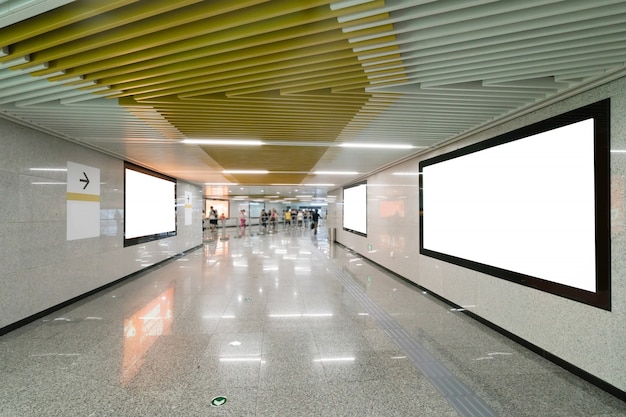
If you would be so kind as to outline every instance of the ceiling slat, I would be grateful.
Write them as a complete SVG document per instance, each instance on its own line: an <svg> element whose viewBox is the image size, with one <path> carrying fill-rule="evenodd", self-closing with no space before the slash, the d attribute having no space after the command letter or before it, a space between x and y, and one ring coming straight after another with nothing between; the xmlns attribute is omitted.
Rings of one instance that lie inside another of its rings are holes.
<svg viewBox="0 0 626 417"><path fill-rule="evenodd" d="M100 0L79 0L54 10L4 28L0 29L0 37L2 46L12 45L16 43L32 37L44 34L48 32L116 9L136 2L137 0L108 0L104 2ZM0 62L8 60L8 58L0 58Z"/></svg>
<svg viewBox="0 0 626 417"><path fill-rule="evenodd" d="M411 154L536 107L547 101L626 74L626 3L622 0L445 0L375 0L348 8L332 0L169 1L165 0L118 1L80 0L0 30L0 81L0 115L56 135L193 182L240 182L246 193L250 184L321 182L343 184ZM235 148L182 144L184 138L261 139L269 143L259 148ZM333 146L340 142L395 143L413 146L408 150L351 150ZM273 173L268 175L225 175L222 169L260 167ZM348 169L361 173L355 176L315 176L311 172L317 169L335 170Z"/></svg>
<svg viewBox="0 0 626 417"><path fill-rule="evenodd" d="M98 37L93 35L136 22L140 22L144 19L202 1L203 0L178 0L174 2L163 0L156 0L149 3L143 2L136 2L125 7L116 9L106 14L107 19L97 16L64 26L58 29L14 43L12 47L14 55L28 55L46 49L56 47L60 49L56 56L60 57L68 53L68 49L75 51L77 47L67 43L79 40L84 43L83 50L88 50L98 46L100 41ZM48 49L48 60L52 59L53 49ZM41 60L46 62L46 57Z"/></svg>

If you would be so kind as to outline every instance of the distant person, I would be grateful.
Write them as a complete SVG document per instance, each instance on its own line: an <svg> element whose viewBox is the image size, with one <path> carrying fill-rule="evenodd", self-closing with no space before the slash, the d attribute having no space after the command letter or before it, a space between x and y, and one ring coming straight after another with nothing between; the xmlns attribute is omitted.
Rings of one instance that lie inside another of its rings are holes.
<svg viewBox="0 0 626 417"><path fill-rule="evenodd" d="M303 227L304 215L301 209L297 213L297 226L298 228L302 228Z"/></svg>
<svg viewBox="0 0 626 417"><path fill-rule="evenodd" d="M210 231L212 232L216 231L218 222L218 215L217 210L215 210L213 206L211 206L209 212Z"/></svg>
<svg viewBox="0 0 626 417"><path fill-rule="evenodd" d="M244 237L245 235L246 219L246 213L245 209L242 209L240 212L239 220L239 224L241 235L241 237Z"/></svg>
<svg viewBox="0 0 626 417"><path fill-rule="evenodd" d="M277 229L278 215L277 211L273 208L271 211L270 220L270 227L272 232L276 232Z"/></svg>
<svg viewBox="0 0 626 417"><path fill-rule="evenodd" d="M291 210L286 210L284 214L285 218L285 227L286 229L290 229L291 227Z"/></svg>
<svg viewBox="0 0 626 417"><path fill-rule="evenodd" d="M314 234L316 235L318 230L318 225L320 217L320 214L319 214L317 209L316 209L311 213L312 223L312 229L314 230Z"/></svg>
<svg viewBox="0 0 626 417"><path fill-rule="evenodd" d="M267 225L269 217L268 211L267 213L265 210L266 209L262 209L260 216L262 226L265 231L267 230Z"/></svg>

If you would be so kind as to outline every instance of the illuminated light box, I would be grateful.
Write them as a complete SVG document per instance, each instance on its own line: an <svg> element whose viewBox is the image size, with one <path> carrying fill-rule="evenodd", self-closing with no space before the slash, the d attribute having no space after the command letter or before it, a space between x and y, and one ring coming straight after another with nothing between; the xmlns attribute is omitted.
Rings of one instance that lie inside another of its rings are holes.
<svg viewBox="0 0 626 417"><path fill-rule="evenodd" d="M343 192L343 229L350 232L367 237L367 183L360 183L344 187Z"/></svg>
<svg viewBox="0 0 626 417"><path fill-rule="evenodd" d="M170 237L176 235L176 180L168 176L125 162L124 215L124 247Z"/></svg>
<svg viewBox="0 0 626 417"><path fill-rule="evenodd" d="M610 103L608 99L470 146L420 162L420 253L432 257L601 308L610 310L610 228L609 115Z"/></svg>

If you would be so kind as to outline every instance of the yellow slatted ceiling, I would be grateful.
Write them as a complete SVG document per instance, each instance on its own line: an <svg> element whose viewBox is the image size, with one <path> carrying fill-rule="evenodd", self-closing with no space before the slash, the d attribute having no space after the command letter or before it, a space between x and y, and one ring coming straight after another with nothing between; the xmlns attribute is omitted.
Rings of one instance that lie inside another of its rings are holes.
<svg viewBox="0 0 626 417"><path fill-rule="evenodd" d="M331 0L77 0L0 29L0 114L74 141L83 143L191 182L230 182L243 187L272 184L349 183L373 170L555 97L604 79L622 76L626 59L626 2L618 0L437 1L409 0L339 1ZM183 144L182 139L258 139L269 142L261 148ZM407 150L352 150L334 147L345 142L406 144L414 148ZM271 171L269 175L223 174L223 169L261 169ZM313 174L317 171L357 171L352 177ZM314 191L324 195L328 185Z"/></svg>

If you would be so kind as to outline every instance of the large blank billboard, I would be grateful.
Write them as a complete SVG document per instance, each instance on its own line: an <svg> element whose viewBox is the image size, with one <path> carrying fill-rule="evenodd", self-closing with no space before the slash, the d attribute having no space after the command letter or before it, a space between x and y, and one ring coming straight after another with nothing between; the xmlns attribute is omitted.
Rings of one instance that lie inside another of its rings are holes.
<svg viewBox="0 0 626 417"><path fill-rule="evenodd" d="M343 192L343 226L344 230L364 236L367 236L367 183L360 183L344 187Z"/></svg>
<svg viewBox="0 0 626 417"><path fill-rule="evenodd" d="M124 245L127 246L172 236L176 235L176 180L172 178L138 166L125 162L124 217Z"/></svg>
<svg viewBox="0 0 626 417"><path fill-rule="evenodd" d="M606 100L479 143L420 162L421 183L420 250L423 254L610 310L609 239L609 104Z"/></svg>

